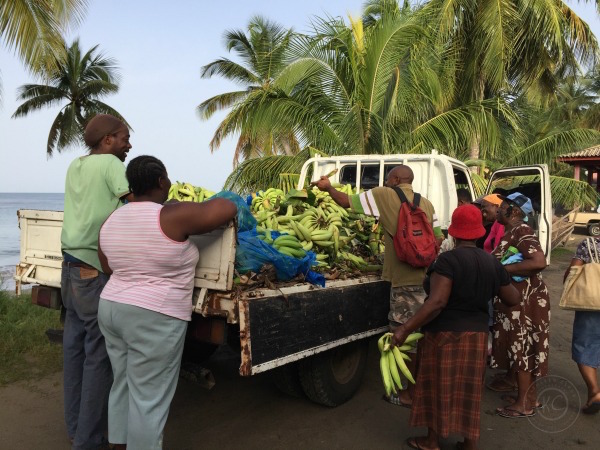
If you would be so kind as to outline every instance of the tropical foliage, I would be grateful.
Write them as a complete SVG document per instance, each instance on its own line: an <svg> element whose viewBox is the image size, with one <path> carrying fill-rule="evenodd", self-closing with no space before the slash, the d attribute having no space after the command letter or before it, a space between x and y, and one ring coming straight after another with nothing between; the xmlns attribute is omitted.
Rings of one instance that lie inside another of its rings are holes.
<svg viewBox="0 0 600 450"><path fill-rule="evenodd" d="M35 72L43 71L51 71L57 68L56 62L60 59L64 45L62 35L70 26L80 22L87 7L87 0L45 0L41 1L21 0L9 0L0 2L0 42L10 50L14 50L25 64Z"/></svg>
<svg viewBox="0 0 600 450"><path fill-rule="evenodd" d="M116 63L113 59L104 56L98 52L96 45L84 54L81 50L77 39L67 48L63 48L65 56L56 61L58 69L48 74L48 84L26 84L21 86L18 91L18 99L24 101L13 114L13 118L23 117L36 110L53 106L63 105L51 126L47 142L47 153L50 157L54 151L60 152L70 146L81 142L85 126L90 119L97 114L111 114L124 120L119 113L100 99L118 91L118 79Z"/></svg>
<svg viewBox="0 0 600 450"><path fill-rule="evenodd" d="M293 127L289 128L273 122L269 127L262 127L260 123L252 121L254 108L266 100L278 99L280 93L277 88L277 80L287 64L293 33L277 24L258 16L250 20L246 33L240 30L226 31L225 36L225 44L228 51L233 50L244 63L238 63L226 58L220 58L202 67L201 77L208 78L218 75L242 85L244 89L217 95L201 103L196 110L202 119L209 119L216 111L231 108L230 112L218 127L210 143L211 152L217 150L224 139L233 134L240 134L234 157L234 167L242 159L279 154L290 155L298 152L299 148Z"/></svg>
<svg viewBox="0 0 600 450"><path fill-rule="evenodd" d="M581 76L580 67L592 67L598 54L598 45L588 26L563 1L547 0L518 1L514 0L430 0L416 7L390 0L373 0L366 3L362 18L335 18L315 19L310 34L284 34L289 43L281 54L286 63L278 68L268 82L233 95L223 94L227 100L218 103L221 108L232 108L215 135L240 133L240 140L267 136L270 130L295 136L300 147L312 146L328 154L348 154L429 152L433 148L471 164L483 185L490 168L531 163L550 163L556 171L556 155L600 143L595 71L586 78ZM251 159L268 153L245 154L245 162L238 166L228 181L228 187L239 190L264 187L264 180L276 180L278 170L289 171L309 154L302 152L295 158L273 156L255 160ZM552 182L567 192L559 197L567 203L587 201L594 195L586 184L563 177ZM222 69L219 74L230 77L235 71Z"/></svg>

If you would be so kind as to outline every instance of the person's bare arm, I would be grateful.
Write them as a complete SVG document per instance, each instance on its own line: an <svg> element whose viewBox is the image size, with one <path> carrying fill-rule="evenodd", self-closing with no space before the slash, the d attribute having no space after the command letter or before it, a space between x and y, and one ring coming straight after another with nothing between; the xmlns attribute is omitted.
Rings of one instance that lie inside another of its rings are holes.
<svg viewBox="0 0 600 450"><path fill-rule="evenodd" d="M521 296L518 290L510 283L507 285L501 286L498 292L498 296L503 303L509 306L514 306L520 303L521 299Z"/></svg>
<svg viewBox="0 0 600 450"><path fill-rule="evenodd" d="M571 267L584 265L584 263L582 260L575 258L574 257L571 261L570 265L567 268L564 274L563 279L563 283L565 282L568 275L570 271Z"/></svg>
<svg viewBox="0 0 600 450"><path fill-rule="evenodd" d="M227 223L237 216L237 206L232 201L222 198L217 198L201 203L183 202L165 205L161 211L160 220L161 227L164 233L170 238L176 241L183 242L191 235L198 234L202 234L213 230Z"/></svg>
<svg viewBox="0 0 600 450"><path fill-rule="evenodd" d="M431 276L430 281L430 294L428 298L415 314L412 318L395 330L392 339L393 345L402 345L406 339L410 334L424 325L430 322L446 307L452 288L453 281L449 278L438 274L434 272Z"/></svg>
<svg viewBox="0 0 600 450"><path fill-rule="evenodd" d="M112 274L112 270L109 265L107 259L105 255L102 251L100 245L100 243L98 243L98 255L102 270L106 275L110 275Z"/></svg>
<svg viewBox="0 0 600 450"><path fill-rule="evenodd" d="M337 204L345 208L349 208L350 206L349 196L344 193L339 191L332 186L329 178L325 176L321 176L319 180L311 183L311 185L317 186L318 189L322 191L327 192Z"/></svg>

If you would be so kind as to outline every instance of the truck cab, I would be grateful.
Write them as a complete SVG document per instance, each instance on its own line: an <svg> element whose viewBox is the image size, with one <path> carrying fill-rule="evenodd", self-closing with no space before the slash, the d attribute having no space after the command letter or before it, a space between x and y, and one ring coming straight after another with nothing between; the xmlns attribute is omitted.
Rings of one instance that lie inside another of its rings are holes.
<svg viewBox="0 0 600 450"><path fill-rule="evenodd" d="M300 174L298 189L303 189L311 182L338 169L330 178L333 183L351 184L356 192L384 185L387 175L392 168L398 165L408 165L414 172L413 189L427 198L433 205L442 228L445 232L450 224L452 213L458 204L456 190L463 187L470 192L473 200L476 196L470 170L462 161L440 154L434 150L429 154L354 155L334 156L330 157L316 156L310 159L304 164ZM506 195L517 191L531 198L534 212L529 223L537 234L549 264L550 260L552 225L552 208L549 172L546 164L505 168L492 173L484 193L501 192Z"/></svg>

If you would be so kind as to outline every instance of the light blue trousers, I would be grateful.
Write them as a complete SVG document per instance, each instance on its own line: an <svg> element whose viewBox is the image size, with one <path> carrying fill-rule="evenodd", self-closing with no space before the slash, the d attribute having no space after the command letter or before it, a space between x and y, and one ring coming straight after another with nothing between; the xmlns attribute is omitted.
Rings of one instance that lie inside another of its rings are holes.
<svg viewBox="0 0 600 450"><path fill-rule="evenodd" d="M106 346L112 366L114 381L110 392L108 414L109 442L116 444L127 444L128 450L139 450L161 449L163 432L172 399L176 389L187 324L185 321L142 308L100 299L98 314L100 328L105 338Z"/></svg>

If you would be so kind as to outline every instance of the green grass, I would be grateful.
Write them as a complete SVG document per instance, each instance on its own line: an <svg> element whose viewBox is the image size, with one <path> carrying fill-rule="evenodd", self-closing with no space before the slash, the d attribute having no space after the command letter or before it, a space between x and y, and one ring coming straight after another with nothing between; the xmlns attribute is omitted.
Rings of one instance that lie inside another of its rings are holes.
<svg viewBox="0 0 600 450"><path fill-rule="evenodd" d="M574 251L571 249L563 247L557 247L552 250L551 255L552 258L558 258L571 257L574 255Z"/></svg>
<svg viewBox="0 0 600 450"><path fill-rule="evenodd" d="M5 291L0 291L0 387L15 381L36 379L62 369L62 346L50 343L46 336L45 331L50 328L61 328L59 311L48 309L31 304L31 295L25 295L16 297Z"/></svg>

